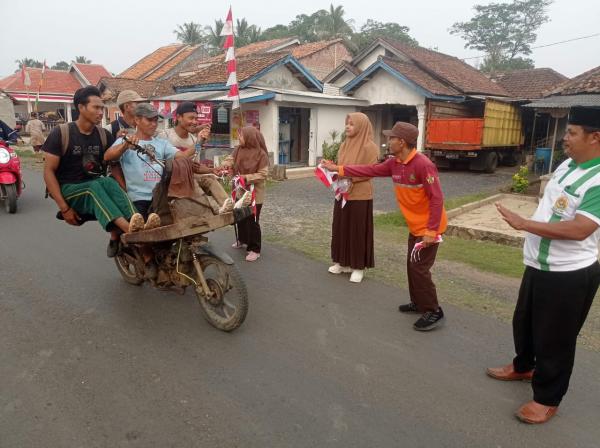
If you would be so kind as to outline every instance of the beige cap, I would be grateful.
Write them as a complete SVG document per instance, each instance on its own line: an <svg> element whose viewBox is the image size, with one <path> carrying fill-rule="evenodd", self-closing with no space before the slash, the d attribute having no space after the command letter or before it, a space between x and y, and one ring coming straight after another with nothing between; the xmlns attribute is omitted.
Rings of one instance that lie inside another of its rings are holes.
<svg viewBox="0 0 600 448"><path fill-rule="evenodd" d="M143 98L136 92L132 90L124 90L120 92L117 98L117 106L119 107L124 104L130 102L140 102L147 101L147 99Z"/></svg>

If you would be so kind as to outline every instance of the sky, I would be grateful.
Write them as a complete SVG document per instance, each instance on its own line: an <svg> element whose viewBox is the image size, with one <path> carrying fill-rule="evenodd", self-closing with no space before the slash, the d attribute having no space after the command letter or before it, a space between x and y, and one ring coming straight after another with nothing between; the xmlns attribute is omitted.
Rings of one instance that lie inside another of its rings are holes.
<svg viewBox="0 0 600 448"><path fill-rule="evenodd" d="M60 0L56 2L45 0L12 1L0 0L4 10L9 10L0 27L0 76L10 75L18 68L14 60L28 57L48 62L48 67L60 60L68 61L82 55L96 63L101 63L114 74L119 73L147 54L159 47L176 41L173 31L179 24L192 21L205 25L212 25L215 19L225 19L230 3L184 0L166 1L148 0L144 1L108 0L99 1L79 0ZM410 28L410 34L422 45L461 58L479 56L481 52L465 49L461 38L448 32L453 23L471 19L473 5L490 3L485 0L426 0L417 2L381 0L346 0L333 2L344 7L347 19L353 19L355 28L359 28L369 18L384 22L395 22ZM555 0L549 9L550 22L540 27L535 45L544 45L600 32L600 0ZM551 67L569 78L600 65L600 36L534 50L532 56L537 67ZM297 14L311 14L320 9L328 9L330 2L313 0L298 2L253 0L246 1L232 0L234 19L245 17L248 22L264 29L277 24L288 24Z"/></svg>

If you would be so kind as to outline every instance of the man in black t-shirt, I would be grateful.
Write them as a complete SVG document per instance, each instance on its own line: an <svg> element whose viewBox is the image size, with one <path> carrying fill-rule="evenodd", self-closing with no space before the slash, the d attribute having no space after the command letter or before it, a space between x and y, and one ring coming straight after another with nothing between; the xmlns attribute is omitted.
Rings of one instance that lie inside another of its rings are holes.
<svg viewBox="0 0 600 448"><path fill-rule="evenodd" d="M94 215L105 230L111 232L111 239L107 252L108 256L114 257L118 250L118 242L120 233L140 230L143 226L143 218L135 209L128 197L115 180L109 177L104 177L103 157L106 150L114 141L110 133L98 126L102 118L104 106L97 88L90 86L76 90L74 97L74 106L80 111L77 121L67 124L68 142L64 149L65 137L63 133L64 127L60 126L53 129L42 148L45 153L44 179L49 193L56 202L65 221L72 225L81 225L80 215ZM103 137L99 132L106 133Z"/></svg>

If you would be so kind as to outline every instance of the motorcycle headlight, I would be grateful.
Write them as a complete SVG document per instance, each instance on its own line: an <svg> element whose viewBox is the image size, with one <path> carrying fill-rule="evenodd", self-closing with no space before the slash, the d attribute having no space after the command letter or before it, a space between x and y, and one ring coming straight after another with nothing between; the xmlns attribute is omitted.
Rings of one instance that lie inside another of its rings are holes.
<svg viewBox="0 0 600 448"><path fill-rule="evenodd" d="M11 156L8 150L4 148L0 148L0 164L6 164L10 161L11 157Z"/></svg>

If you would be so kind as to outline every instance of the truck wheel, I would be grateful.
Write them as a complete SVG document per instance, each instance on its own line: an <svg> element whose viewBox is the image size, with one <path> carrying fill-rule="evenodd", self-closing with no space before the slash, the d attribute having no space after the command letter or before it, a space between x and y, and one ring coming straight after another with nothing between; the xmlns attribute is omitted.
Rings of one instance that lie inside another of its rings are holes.
<svg viewBox="0 0 600 448"><path fill-rule="evenodd" d="M498 154L494 151L490 151L484 155L484 172L487 173L493 173L495 172L498 165Z"/></svg>
<svg viewBox="0 0 600 448"><path fill-rule="evenodd" d="M508 154L503 157L502 160L503 165L510 167L514 167L518 165L518 161L517 157L513 154Z"/></svg>
<svg viewBox="0 0 600 448"><path fill-rule="evenodd" d="M449 169L451 168L450 161L444 157L437 156L433 159L435 164L438 169Z"/></svg>

